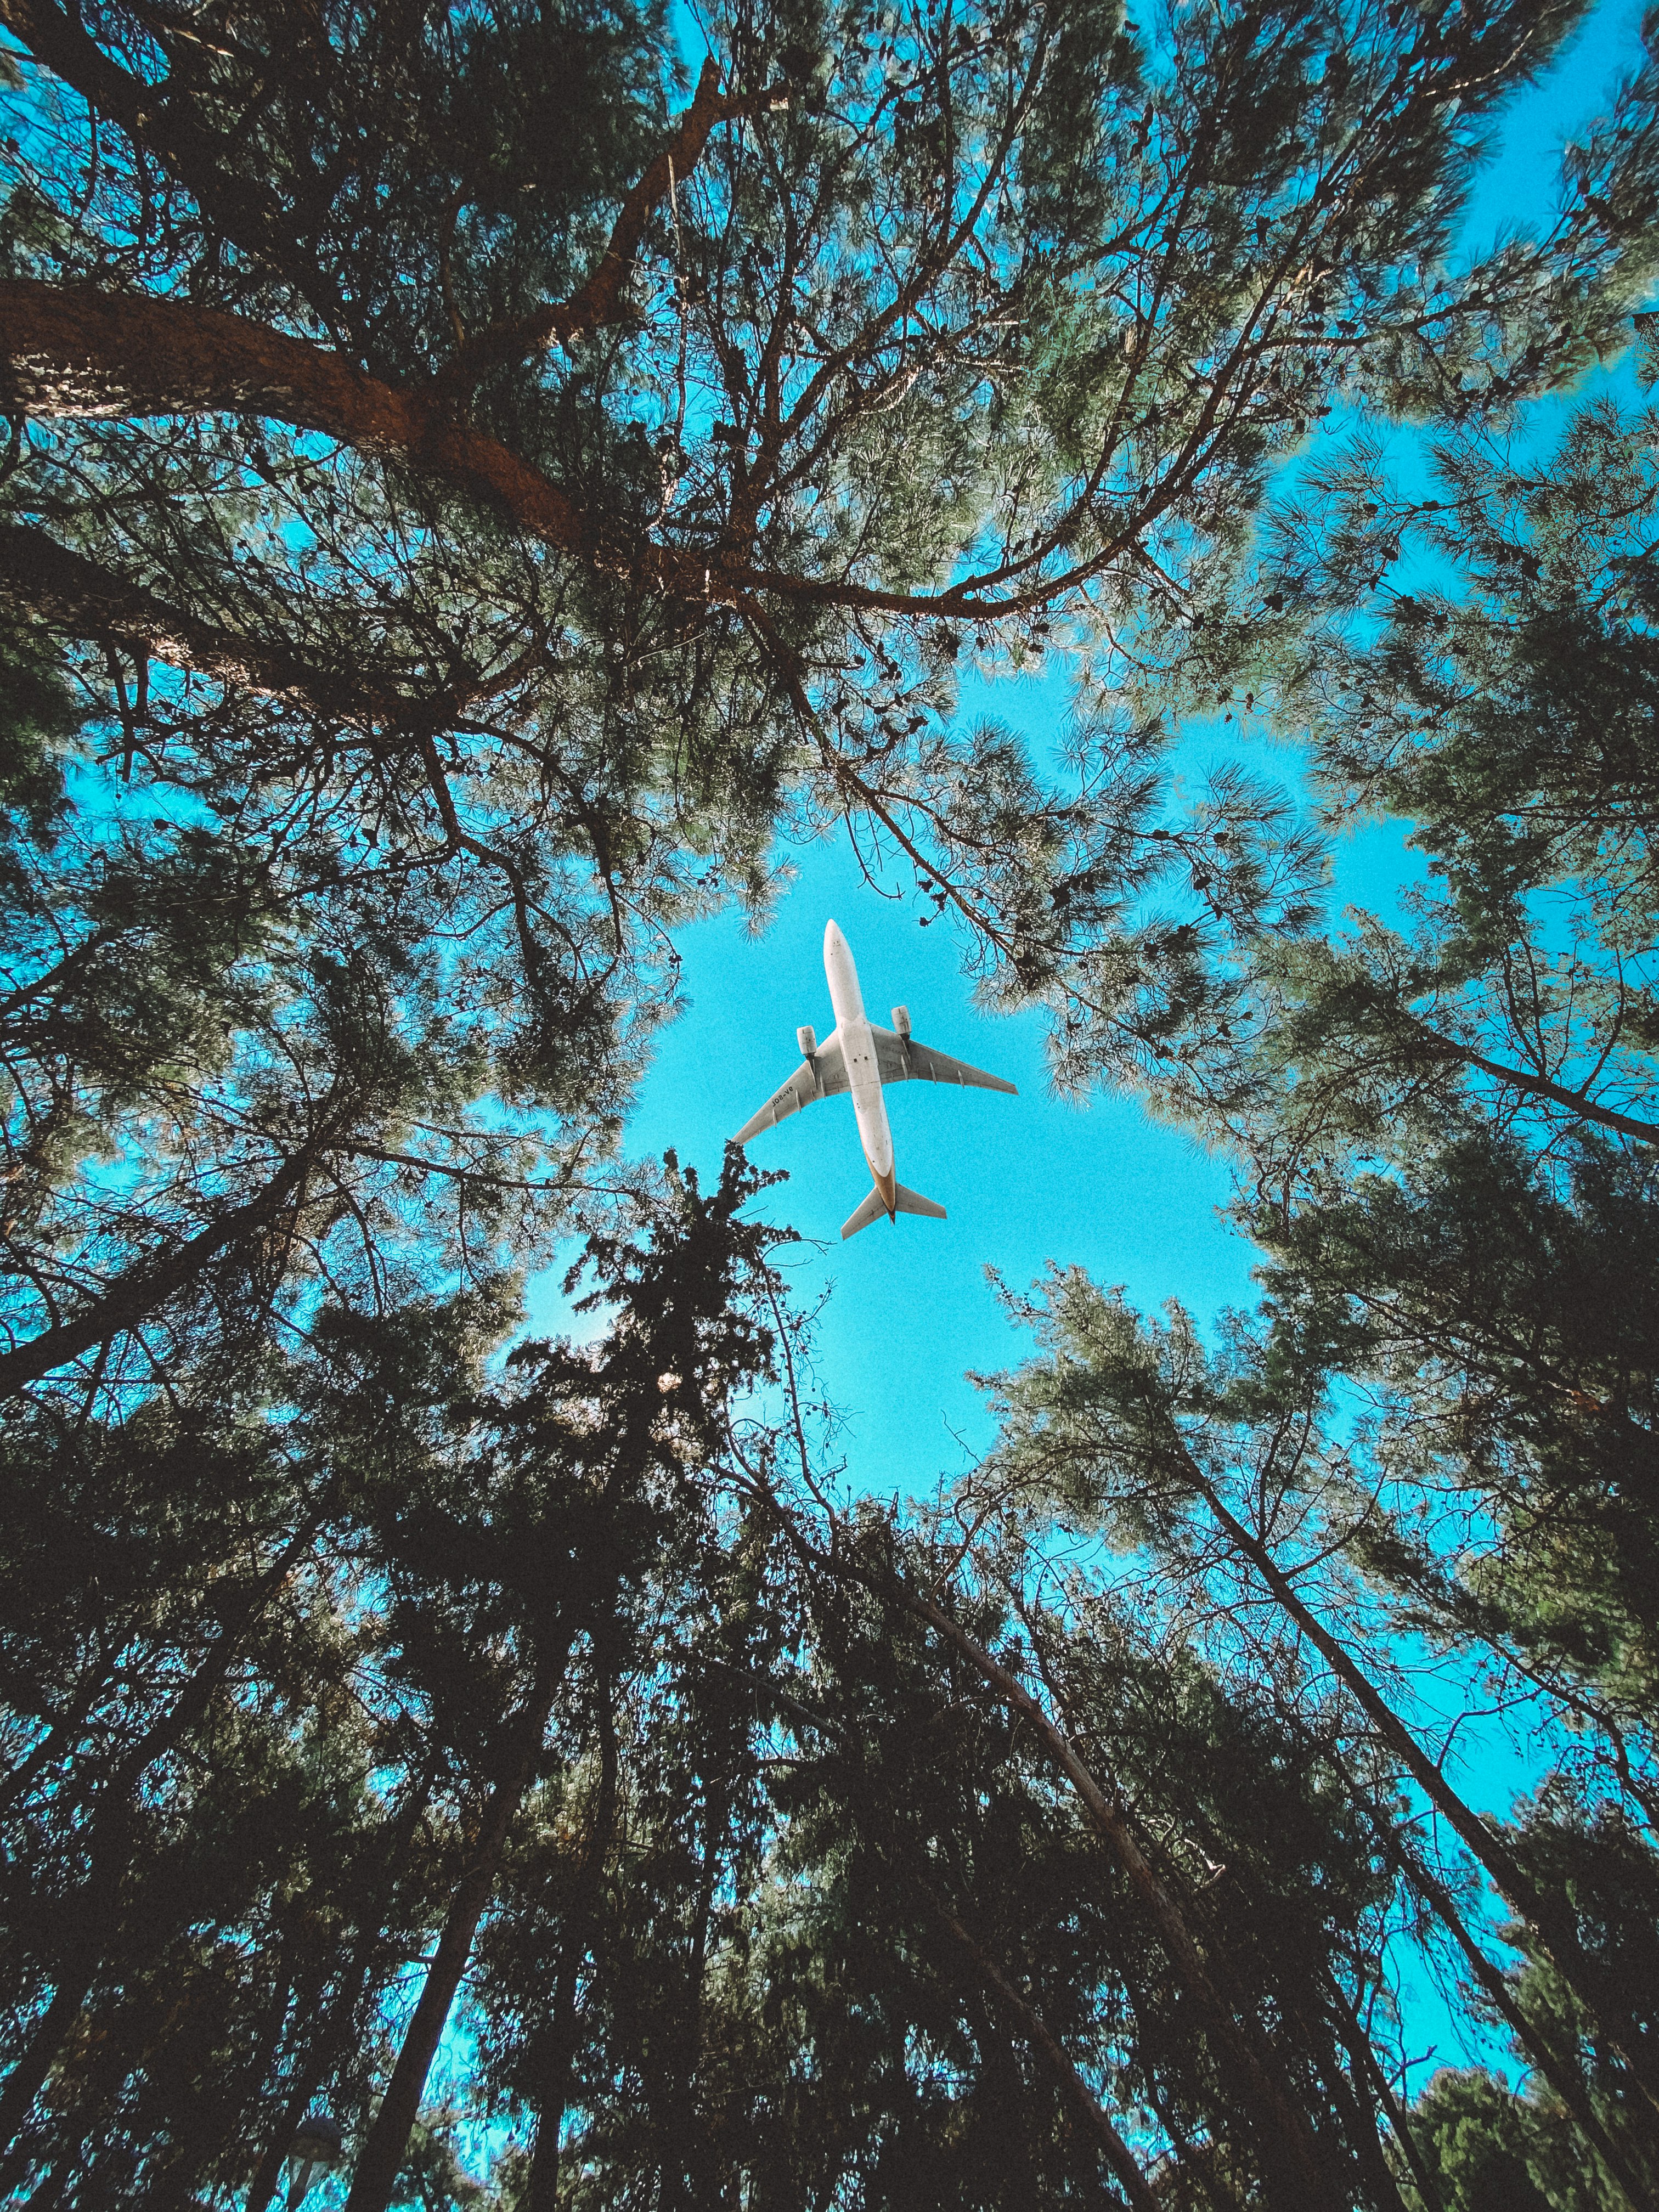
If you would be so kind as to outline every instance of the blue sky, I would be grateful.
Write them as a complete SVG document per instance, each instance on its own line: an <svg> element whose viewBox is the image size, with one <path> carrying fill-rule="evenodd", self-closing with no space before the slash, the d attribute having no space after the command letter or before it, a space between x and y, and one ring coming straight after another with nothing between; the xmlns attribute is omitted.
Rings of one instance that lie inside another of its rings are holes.
<svg viewBox="0 0 1659 2212"><path fill-rule="evenodd" d="M887 902L869 889L843 840L799 855L799 873L767 934L757 939L732 915L689 931L683 943L690 1010L662 1042L630 1133L641 1149L672 1145L702 1172L717 1173L722 1144L796 1065L795 1026L833 1027L820 955L824 921L833 915L849 938L870 1012L884 1022L895 1002L908 1005L916 1036L1015 1081L1018 1097L912 1084L887 1092L900 1178L947 1206L950 1220L879 1223L842 1246L838 1227L870 1187L848 1098L825 1100L754 1141L750 1157L791 1176L761 1204L828 1249L800 1252L795 1275L804 1297L834 1287L819 1326L820 1381L848 1421L843 1444L859 1487L915 1489L962 1463L962 1446L988 1440L980 1402L963 1371L1004 1365L1019 1349L984 1273L990 1266L1022 1287L1053 1257L1076 1262L1152 1301L1178 1289L1201 1313L1249 1295L1249 1250L1215 1218L1228 1187L1224 1167L1127 1098L1099 1097L1080 1110L1048 1093L1037 1015L988 1019L975 1012L957 945L942 924L920 928L921 902Z"/></svg>
<svg viewBox="0 0 1659 2212"><path fill-rule="evenodd" d="M729 913L681 933L686 1012L662 1036L628 1131L630 1151L655 1155L671 1146L708 1178L718 1174L723 1143L797 1064L796 1026L832 1027L820 952L824 921L832 915L848 933L872 1016L907 1003L918 1037L1016 1081L1018 1098L906 1085L887 1093L901 1179L947 1206L950 1220L878 1224L843 1247L838 1227L868 1188L848 1099L824 1101L755 1141L751 1157L790 1176L761 1203L811 1241L799 1255L795 1281L804 1300L830 1292L818 1327L819 1382L846 1418L841 1446L858 1488L923 1490L989 1440L988 1423L966 1370L1000 1368L1023 1352L985 1275L988 1267L1023 1288L1052 1260L1080 1265L1147 1307L1176 1297L1206 1324L1225 1305L1253 1303L1252 1249L1218 1218L1230 1190L1227 1164L1125 1096L1099 1095L1080 1108L1048 1092L1037 1015L988 1018L975 1010L958 945L942 922L921 930L917 901L887 902L868 886L843 838L790 853L797 873L763 936ZM1549 219L1560 143L1606 105L1615 78L1638 56L1639 0L1604 0L1541 84L1513 100L1472 198L1466 236L1478 251L1500 229ZM1339 897L1382 907L1410 861L1398 831L1377 829L1342 842L1336 854ZM1064 684L1053 678L994 686L983 707L1023 731L1041 757L1066 712ZM547 1277L533 1298L541 1327L564 1320ZM1183 757L1220 750L1222 732L1189 732ZM1291 780L1296 757L1282 750L1259 763Z"/></svg>

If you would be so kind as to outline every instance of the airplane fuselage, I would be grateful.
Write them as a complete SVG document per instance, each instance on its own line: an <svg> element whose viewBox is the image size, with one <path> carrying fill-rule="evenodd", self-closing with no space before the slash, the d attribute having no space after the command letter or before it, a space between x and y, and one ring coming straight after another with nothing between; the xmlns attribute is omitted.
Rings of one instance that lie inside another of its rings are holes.
<svg viewBox="0 0 1659 2212"><path fill-rule="evenodd" d="M832 920L826 927L824 944L825 972L847 1073L862 1149L873 1182L890 1218L896 1213L896 1200L894 1150L871 1023L866 1014L854 959L843 933Z"/></svg>

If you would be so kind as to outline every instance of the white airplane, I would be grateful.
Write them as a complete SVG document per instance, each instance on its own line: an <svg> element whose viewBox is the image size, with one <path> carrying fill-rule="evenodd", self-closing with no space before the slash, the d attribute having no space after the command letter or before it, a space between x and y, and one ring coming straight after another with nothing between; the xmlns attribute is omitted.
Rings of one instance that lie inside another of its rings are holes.
<svg viewBox="0 0 1659 2212"><path fill-rule="evenodd" d="M742 1145L817 1099L851 1091L860 1138L875 1187L842 1227L843 1242L884 1213L894 1222L899 1212L944 1219L945 1208L897 1183L895 1177L893 1142L882 1090L886 1084L919 1079L1017 1094L1015 1085L924 1046L913 1038L908 1008L894 1006L892 1030L872 1023L866 1015L853 957L842 932L832 919L824 931L824 965L837 1026L820 1046L811 1026L802 1025L796 1033L804 1063L738 1133L734 1142Z"/></svg>

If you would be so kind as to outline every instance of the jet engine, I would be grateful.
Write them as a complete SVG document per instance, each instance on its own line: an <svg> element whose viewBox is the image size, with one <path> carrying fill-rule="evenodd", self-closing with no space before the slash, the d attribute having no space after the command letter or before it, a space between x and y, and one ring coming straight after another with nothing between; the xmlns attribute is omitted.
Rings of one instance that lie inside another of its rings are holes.
<svg viewBox="0 0 1659 2212"><path fill-rule="evenodd" d="M817 1040L814 1028L811 1025L801 1025L797 1031L798 1046L804 1057L810 1060L817 1052Z"/></svg>
<svg viewBox="0 0 1659 2212"><path fill-rule="evenodd" d="M908 1041L911 1034L911 1022L908 1009L903 1006L897 1006L891 1010L894 1030L900 1037Z"/></svg>

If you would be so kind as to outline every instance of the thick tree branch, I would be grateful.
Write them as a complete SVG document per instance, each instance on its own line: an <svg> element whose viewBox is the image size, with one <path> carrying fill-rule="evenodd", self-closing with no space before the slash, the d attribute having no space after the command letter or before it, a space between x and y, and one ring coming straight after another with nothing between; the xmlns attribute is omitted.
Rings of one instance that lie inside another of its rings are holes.
<svg viewBox="0 0 1659 2212"><path fill-rule="evenodd" d="M1538 1074L1493 1060L1409 1016L1413 1030L1439 1054L1480 1070L1501 1084L1530 1096L1549 1099L1583 1120L1613 1129L1641 1143L1659 1147L1659 1125L1633 1118Z"/></svg>
<svg viewBox="0 0 1659 2212"><path fill-rule="evenodd" d="M109 1284L88 1309L0 1356L0 1401L116 1335L131 1332L196 1278L215 1255L234 1243L266 1234L282 1212L302 1190L315 1164L320 1144L313 1144L292 1155L251 1201L226 1210L193 1237L167 1253L142 1261Z"/></svg>
<svg viewBox="0 0 1659 2212"><path fill-rule="evenodd" d="M493 368L575 340L622 318L623 292L650 216L678 182L683 182L699 161L710 132L720 123L759 112L787 108L790 94L781 85L750 95L722 94L719 68L712 57L705 60L692 105L682 113L656 156L625 198L603 256L585 283L568 299L510 322L490 325L462 346L437 377L438 388L448 396L470 389Z"/></svg>
<svg viewBox="0 0 1659 2212"><path fill-rule="evenodd" d="M458 423L428 396L403 390L360 371L338 354L227 313L167 301L25 281L0 283L0 407L44 419L112 419L213 413L252 414L332 436L366 452L394 457L494 506L545 542L620 570L630 565L625 550L610 544L574 500L498 441Z"/></svg>

